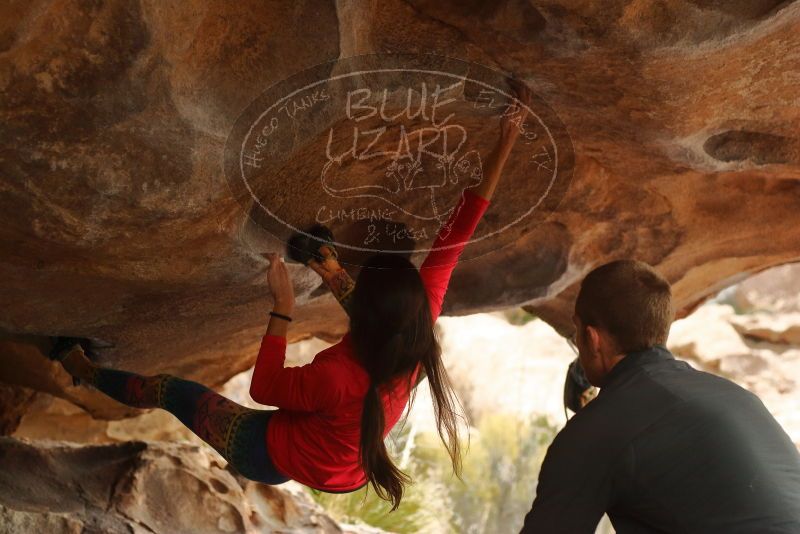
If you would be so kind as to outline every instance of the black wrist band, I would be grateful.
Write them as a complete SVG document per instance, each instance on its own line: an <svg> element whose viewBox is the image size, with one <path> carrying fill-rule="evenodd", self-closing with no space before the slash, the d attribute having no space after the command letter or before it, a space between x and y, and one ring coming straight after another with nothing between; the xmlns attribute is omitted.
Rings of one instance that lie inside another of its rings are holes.
<svg viewBox="0 0 800 534"><path fill-rule="evenodd" d="M275 312L270 310L269 314L276 317L286 320L286 321L291 322L292 318L286 315Z"/></svg>

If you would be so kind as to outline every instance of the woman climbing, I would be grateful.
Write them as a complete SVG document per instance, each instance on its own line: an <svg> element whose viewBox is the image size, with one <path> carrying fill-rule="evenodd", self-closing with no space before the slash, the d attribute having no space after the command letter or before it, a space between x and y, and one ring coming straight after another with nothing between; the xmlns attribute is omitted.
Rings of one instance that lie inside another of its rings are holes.
<svg viewBox="0 0 800 534"><path fill-rule="evenodd" d="M285 263L275 254L269 254L268 284L275 302L259 351L250 388L252 399L278 410L255 410L241 406L199 384L169 375L145 376L96 366L85 354L81 345L62 341L51 354L72 375L121 402L138 408L165 408L224 457L244 477L267 484L279 484L291 479L326 492L351 492L371 482L377 494L398 508L408 477L392 462L383 440L400 417L422 372L428 378L439 434L447 448L455 473L460 473L461 463L455 398L444 367L434 329L453 269L489 203L520 130L527 106L517 106L515 111L503 115L499 140L486 161L484 178L479 184L466 188L419 270L408 260L396 254L378 253L367 259L354 285L337 261L332 243L319 248L321 262L312 259L307 262L323 278L350 315L350 330L338 343L320 352L309 365L284 368L287 328L293 312L294 298L291 281ZM531 95L525 85L510 81L519 101L528 104Z"/></svg>

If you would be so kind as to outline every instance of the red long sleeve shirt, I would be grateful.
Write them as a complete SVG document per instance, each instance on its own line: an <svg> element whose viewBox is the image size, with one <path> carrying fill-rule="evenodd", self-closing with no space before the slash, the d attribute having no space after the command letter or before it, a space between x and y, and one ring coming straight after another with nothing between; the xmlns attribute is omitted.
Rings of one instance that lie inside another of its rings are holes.
<svg viewBox="0 0 800 534"><path fill-rule="evenodd" d="M250 390L252 398L257 402L279 408L270 420L266 437L271 459L276 468L288 477L308 486L325 491L342 492L354 490L366 484L366 476L359 464L360 431L363 402L370 383L369 376L355 357L349 331L338 343L318 353L311 363L298 367L284 368L286 341L285 336L267 335L263 337L255 367ZM419 270L428 298L433 321L438 319L451 274L490 201L466 189ZM408 380L398 380L380 389L386 422L384 437L400 418L409 398ZM412 375L411 384L416 380L417 368Z"/></svg>

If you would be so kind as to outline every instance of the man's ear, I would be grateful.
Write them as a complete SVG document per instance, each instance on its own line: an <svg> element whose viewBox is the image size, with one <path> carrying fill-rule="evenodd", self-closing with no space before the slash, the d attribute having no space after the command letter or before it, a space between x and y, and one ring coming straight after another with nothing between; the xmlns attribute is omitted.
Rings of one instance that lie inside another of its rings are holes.
<svg viewBox="0 0 800 534"><path fill-rule="evenodd" d="M596 327L591 325L585 326L586 342L592 356L595 357L602 355L602 341L601 336L599 331Z"/></svg>

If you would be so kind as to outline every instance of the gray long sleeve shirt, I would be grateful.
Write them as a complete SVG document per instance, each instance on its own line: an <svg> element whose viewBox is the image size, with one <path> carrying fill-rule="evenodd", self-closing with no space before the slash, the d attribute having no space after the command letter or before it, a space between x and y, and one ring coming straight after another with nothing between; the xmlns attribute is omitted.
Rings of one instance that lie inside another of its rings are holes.
<svg viewBox="0 0 800 534"><path fill-rule="evenodd" d="M548 449L541 471L532 510L526 515L522 533L593 533L603 513L607 512L618 534L639 533L800 533L800 452L757 396L726 379L693 369L686 363L675 359L664 345L656 345L645 350L629 353L613 368L598 397L569 420Z"/></svg>

